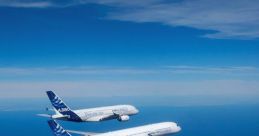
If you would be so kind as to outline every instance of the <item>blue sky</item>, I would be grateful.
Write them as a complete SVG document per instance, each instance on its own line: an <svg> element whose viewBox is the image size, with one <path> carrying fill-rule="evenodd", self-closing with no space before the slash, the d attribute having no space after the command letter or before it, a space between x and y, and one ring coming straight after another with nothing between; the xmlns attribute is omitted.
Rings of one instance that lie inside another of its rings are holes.
<svg viewBox="0 0 259 136"><path fill-rule="evenodd" d="M133 96L144 97L157 95L157 91L162 96L195 96L199 97L211 96L236 98L234 100L248 99L259 96L259 26L258 22L259 4L256 0L231 0L227 1L191 0L177 0L173 1L161 0L139 1L100 0L60 1L50 0L46 1L40 0L15 0L11 1L1 0L0 5L0 92L2 98L33 97L46 97L41 93L45 90L52 89L59 91L66 96L96 97L101 96Z"/></svg>

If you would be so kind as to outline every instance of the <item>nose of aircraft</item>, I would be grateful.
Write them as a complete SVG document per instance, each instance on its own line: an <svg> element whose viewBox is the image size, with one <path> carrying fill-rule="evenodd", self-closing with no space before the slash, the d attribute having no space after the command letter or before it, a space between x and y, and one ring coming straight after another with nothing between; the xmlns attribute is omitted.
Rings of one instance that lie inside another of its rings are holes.
<svg viewBox="0 0 259 136"><path fill-rule="evenodd" d="M135 114L139 113L139 110L136 108L134 108Z"/></svg>
<svg viewBox="0 0 259 136"><path fill-rule="evenodd" d="M181 131L181 127L179 126L177 126L176 131L177 132Z"/></svg>

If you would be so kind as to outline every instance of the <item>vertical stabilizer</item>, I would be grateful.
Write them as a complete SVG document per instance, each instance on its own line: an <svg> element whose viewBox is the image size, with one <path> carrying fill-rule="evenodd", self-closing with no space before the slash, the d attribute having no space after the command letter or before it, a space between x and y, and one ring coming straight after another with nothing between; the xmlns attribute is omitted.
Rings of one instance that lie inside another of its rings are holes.
<svg viewBox="0 0 259 136"><path fill-rule="evenodd" d="M52 105L55 109L57 111L61 114L65 116L67 116L68 120L74 121L78 121L78 122L82 121L80 117L75 113L62 101L60 97L59 97L52 91L48 91L46 92Z"/></svg>
<svg viewBox="0 0 259 136"><path fill-rule="evenodd" d="M62 128L62 126L60 126L57 122L53 120L49 120L48 123L48 124L52 131L54 135L55 136L71 136L67 131Z"/></svg>

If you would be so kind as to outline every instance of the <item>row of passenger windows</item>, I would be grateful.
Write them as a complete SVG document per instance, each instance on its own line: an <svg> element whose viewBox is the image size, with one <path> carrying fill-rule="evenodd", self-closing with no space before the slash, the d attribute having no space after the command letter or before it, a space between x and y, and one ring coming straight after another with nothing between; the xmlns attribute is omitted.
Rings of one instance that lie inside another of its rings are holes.
<svg viewBox="0 0 259 136"><path fill-rule="evenodd" d="M88 119L89 118L97 116L110 115L111 113L112 112L99 111L97 112L89 112L87 113L86 111L85 115ZM123 108L115 110L116 112L123 113L127 113L128 112L128 108ZM105 110L108 111L112 111L110 110Z"/></svg>
<svg viewBox="0 0 259 136"><path fill-rule="evenodd" d="M152 136L152 134L155 135L163 133L161 134L166 133L167 133L171 132L171 128L169 127L167 128L158 129L152 132L148 131L150 132L144 131L146 132L134 133L136 134L126 135L129 136L133 136L137 135L146 134Z"/></svg>

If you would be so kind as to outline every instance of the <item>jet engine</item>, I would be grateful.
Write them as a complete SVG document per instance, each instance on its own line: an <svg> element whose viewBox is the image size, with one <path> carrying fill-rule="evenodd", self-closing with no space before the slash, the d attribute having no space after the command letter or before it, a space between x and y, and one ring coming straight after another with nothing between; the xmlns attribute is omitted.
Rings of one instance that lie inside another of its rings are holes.
<svg viewBox="0 0 259 136"><path fill-rule="evenodd" d="M127 121L131 118L127 115L122 115L118 117L118 121L125 122L123 121Z"/></svg>

